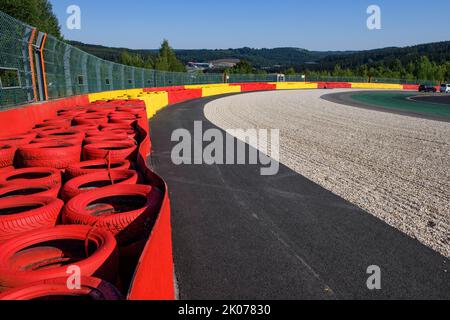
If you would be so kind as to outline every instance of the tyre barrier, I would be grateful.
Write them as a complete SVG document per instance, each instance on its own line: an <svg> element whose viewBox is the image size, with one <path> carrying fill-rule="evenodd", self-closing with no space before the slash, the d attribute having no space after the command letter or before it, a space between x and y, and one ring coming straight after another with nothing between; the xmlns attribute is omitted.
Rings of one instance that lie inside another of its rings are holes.
<svg viewBox="0 0 450 320"><path fill-rule="evenodd" d="M117 282L118 258L117 242L111 233L101 229L78 225L60 226L32 231L19 236L0 244L0 287L7 288L14 288L51 279L67 277L68 266L75 265L79 268L81 276L98 278L113 283Z"/></svg>
<svg viewBox="0 0 450 320"><path fill-rule="evenodd" d="M69 289L67 283L67 277L41 281L13 289L10 290L0 295L0 301L9 301L14 300L18 301L39 300L59 300L65 297L73 299L78 298L85 300L87 299L95 301L111 301L124 300L123 296L117 288L111 284L101 279L90 277L81 277L80 282L80 288L76 290Z"/></svg>
<svg viewBox="0 0 450 320"><path fill-rule="evenodd" d="M1 299L51 299L55 297L52 290L60 290L52 284L59 276L67 280L66 269L69 263L79 265L78 259L85 260L85 251L95 251L95 242L91 244L90 237L97 232L107 233L115 242L113 263L101 267L102 272L85 272L83 276L96 276L99 280L119 285L121 297L127 294L130 299L174 299L174 290L172 280L171 234L165 231L169 225L165 221L162 228L160 220L169 218L167 188L162 180L147 168L145 159L150 152L150 143L145 105L140 101L121 100L95 103L80 107L56 108L56 104L51 103L54 114L44 118L32 117L37 125L33 124L27 133L0 138L5 161L0 169L0 250L11 253L4 265L0 260L0 291L8 289ZM78 211L99 221L90 226L83 219L78 223L63 221L64 199L67 203L91 193L100 196ZM84 237L65 236L64 227L85 228ZM157 257L149 252L161 252L151 266L162 271L148 273L146 260L139 257ZM70 295L62 289L56 296L63 299ZM147 278L136 283L135 279L141 273L145 273ZM162 236L165 240L157 240L158 248L154 247L154 239ZM107 300L117 299L117 295L105 295ZM21 243L23 247L10 247ZM47 109L38 112L45 115ZM121 192L115 193L116 187ZM83 241L88 238L87 244Z"/></svg>
<svg viewBox="0 0 450 320"><path fill-rule="evenodd" d="M11 239L15 239L22 234L33 230L52 227L56 226L60 216L61 211L64 205L63 201L52 197L30 196L25 196L21 197L13 197L0 199L0 243Z"/></svg>
<svg viewBox="0 0 450 320"><path fill-rule="evenodd" d="M132 170L121 170L109 171L105 170L105 171L80 176L69 181L65 184L62 190L61 198L66 202L78 195L84 193L88 192L91 190L108 186L113 185L125 184L130 185L137 184L139 178L137 172Z"/></svg>
<svg viewBox="0 0 450 320"><path fill-rule="evenodd" d="M125 245L134 243L149 236L161 205L162 197L161 192L156 188L145 185L132 185L119 184L111 186L93 190L79 195L71 199L64 208L63 215L63 221L67 224L80 224L93 226L107 230L115 235L120 245ZM101 210L95 209L95 205L101 204ZM109 207L109 210L104 210L105 207Z"/></svg>

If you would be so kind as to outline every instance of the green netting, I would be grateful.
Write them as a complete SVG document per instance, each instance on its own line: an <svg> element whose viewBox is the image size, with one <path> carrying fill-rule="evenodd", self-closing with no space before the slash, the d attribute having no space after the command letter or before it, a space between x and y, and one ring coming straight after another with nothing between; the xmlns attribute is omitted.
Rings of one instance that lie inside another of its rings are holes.
<svg viewBox="0 0 450 320"><path fill-rule="evenodd" d="M311 82L350 82L361 83L365 83L369 82L369 78L363 77L345 77L325 76L316 77L310 76L306 76L306 81Z"/></svg>
<svg viewBox="0 0 450 320"><path fill-rule="evenodd" d="M254 82L277 82L277 75L275 74L230 74L229 77L229 83L235 83Z"/></svg>
<svg viewBox="0 0 450 320"><path fill-rule="evenodd" d="M29 47L29 42L33 28L1 12L0 13L0 109L4 109L5 107L29 102L34 99L34 93L32 81L32 77L30 64Z"/></svg>
<svg viewBox="0 0 450 320"><path fill-rule="evenodd" d="M44 59L46 67L46 76L49 99L55 99L74 95L98 92L112 90L118 90L151 87L160 87L182 85L210 83L222 82L222 75L218 74L198 74L158 71L154 70L138 68L123 65L104 60L89 54L77 48L63 42L49 35L44 48Z"/></svg>

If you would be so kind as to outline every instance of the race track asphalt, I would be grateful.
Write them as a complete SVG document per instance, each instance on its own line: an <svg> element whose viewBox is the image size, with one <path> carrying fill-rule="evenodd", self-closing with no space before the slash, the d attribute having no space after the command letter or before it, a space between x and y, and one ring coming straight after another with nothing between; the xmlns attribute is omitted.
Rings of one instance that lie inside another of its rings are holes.
<svg viewBox="0 0 450 320"><path fill-rule="evenodd" d="M369 214L282 165L278 174L274 176L260 176L260 165L174 165L171 159L171 150L178 142L170 142L173 130L183 128L193 132L194 121L203 121L203 130L216 127L204 117L203 109L206 103L219 97L189 101L163 109L150 122L153 150L149 161L154 170L165 178L169 186L171 201L175 269L180 299L248 299L252 300L269 299L450 299L450 289L449 260ZM367 268L374 264L381 268L381 290L370 291L367 287Z"/></svg>
<svg viewBox="0 0 450 320"><path fill-rule="evenodd" d="M373 104L355 100L351 97L357 93L353 90L346 92L333 93L331 90L329 94L322 95L322 99L332 102L344 105L378 111L426 119L445 122L450 122L450 117L442 115L417 111L414 107L409 110L405 108L401 109L391 108L373 103ZM418 102L436 104L440 107L442 107L442 105L450 107L450 99L445 96L441 97L434 95L435 96L417 94L415 97L413 92L411 93L411 103ZM405 95L405 102L407 102L407 97L410 97L405 91L376 91L380 93L398 94ZM373 94L373 91L359 91L358 94Z"/></svg>
<svg viewBox="0 0 450 320"><path fill-rule="evenodd" d="M442 104L450 106L450 95L448 94L430 94L426 95L420 95L410 98L413 100L423 102L431 103Z"/></svg>

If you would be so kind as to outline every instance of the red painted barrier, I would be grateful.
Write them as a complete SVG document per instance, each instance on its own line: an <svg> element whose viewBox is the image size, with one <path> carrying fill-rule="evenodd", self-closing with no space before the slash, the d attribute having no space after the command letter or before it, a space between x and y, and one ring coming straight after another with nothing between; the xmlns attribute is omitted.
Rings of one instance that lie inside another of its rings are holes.
<svg viewBox="0 0 450 320"><path fill-rule="evenodd" d="M418 91L419 87L419 85L414 85L404 84L403 86L403 90L411 90Z"/></svg>
<svg viewBox="0 0 450 320"><path fill-rule="evenodd" d="M163 179L150 170L146 162L147 157L151 152L151 142L148 121L142 121L138 128L141 137L145 137L140 146L137 165L147 183L160 189L164 195L162 206L150 236L146 243L138 262L129 291L129 299L138 300L171 300L175 299L172 246L171 213L167 186ZM35 124L56 116L58 110L72 108L80 105L85 106L89 105L88 96L79 96L66 99L28 106L0 113L0 136L9 136L25 132L33 128ZM126 106L127 102L99 102L91 105L99 107L117 104ZM130 248L131 252L136 248Z"/></svg>
<svg viewBox="0 0 450 320"><path fill-rule="evenodd" d="M168 195L168 188L164 180L149 169L146 161L147 157L151 152L151 140L149 134L148 122L146 128L140 128L140 135L146 137L141 143L138 160L138 165L140 170L144 175L148 183L157 187L165 193L164 198L159 215L149 240L147 243L139 261L129 293L128 299L133 300L175 300L173 259L172 250L172 239L171 218L170 201Z"/></svg>
<svg viewBox="0 0 450 320"><path fill-rule="evenodd" d="M202 89L182 89L184 90L170 91L169 90L168 95L169 103L170 105L178 103L189 100L197 99L202 97Z"/></svg>
<svg viewBox="0 0 450 320"><path fill-rule="evenodd" d="M242 92L261 91L263 91L276 90L276 86L275 84L263 83L234 83L229 85L234 86L240 86Z"/></svg>
<svg viewBox="0 0 450 320"><path fill-rule="evenodd" d="M168 91L166 92L175 91L183 90L186 88L183 86L173 86L171 87L166 87L148 88L144 88L143 91L146 92L153 92Z"/></svg>
<svg viewBox="0 0 450 320"><path fill-rule="evenodd" d="M79 96L42 103L34 104L6 111L0 112L0 137L9 136L26 132L32 129L35 124L40 123L44 120L55 117L58 110L78 106L85 106L89 104L89 100L87 95Z"/></svg>
<svg viewBox="0 0 450 320"><path fill-rule="evenodd" d="M318 82L318 88L321 89L331 89L348 88L352 88L351 83L341 82Z"/></svg>

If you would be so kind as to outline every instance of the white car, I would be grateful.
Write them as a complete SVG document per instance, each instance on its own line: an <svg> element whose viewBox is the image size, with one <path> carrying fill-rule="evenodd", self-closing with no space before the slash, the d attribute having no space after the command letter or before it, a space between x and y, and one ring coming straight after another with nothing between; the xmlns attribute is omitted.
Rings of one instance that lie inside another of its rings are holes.
<svg viewBox="0 0 450 320"><path fill-rule="evenodd" d="M440 88L440 92L443 93L450 93L450 84L442 84Z"/></svg>

